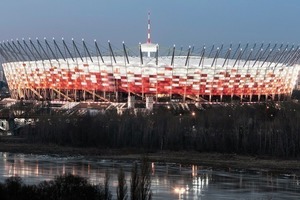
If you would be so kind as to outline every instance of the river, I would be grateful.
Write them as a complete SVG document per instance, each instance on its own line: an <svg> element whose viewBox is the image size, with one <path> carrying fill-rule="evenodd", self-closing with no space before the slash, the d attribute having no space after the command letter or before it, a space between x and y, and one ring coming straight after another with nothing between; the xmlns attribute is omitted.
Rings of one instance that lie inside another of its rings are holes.
<svg viewBox="0 0 300 200"><path fill-rule="evenodd" d="M273 173L265 171L226 169L216 169L195 165L182 165L178 163L156 163L151 163L151 173L152 183L151 188L153 195L153 199L187 199L191 200L202 199L300 199L300 181L298 176L291 174L287 174ZM25 184L36 184L44 180L51 180L56 176L66 173L70 173L88 178L91 183L96 184L103 183L105 171L108 170L110 175L110 188L114 199L116 199L117 176L120 166L124 169L128 187L130 186L130 174L133 161L115 160L101 160L94 158L87 158L83 156L65 157L57 156L24 154L0 153L0 182L3 182L7 177L19 175Z"/></svg>

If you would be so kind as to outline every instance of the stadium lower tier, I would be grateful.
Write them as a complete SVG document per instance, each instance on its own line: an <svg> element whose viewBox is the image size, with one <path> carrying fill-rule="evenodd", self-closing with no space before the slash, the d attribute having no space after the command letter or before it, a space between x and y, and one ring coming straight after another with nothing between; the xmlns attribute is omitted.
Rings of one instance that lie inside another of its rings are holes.
<svg viewBox="0 0 300 200"><path fill-rule="evenodd" d="M8 84L12 97L18 99L22 98L29 99L62 99L74 101L91 99L95 100L107 100L105 94L115 94L119 93L116 98L120 98L121 94L127 94L141 96L151 95L160 97L165 96L170 96L195 97L191 99L199 100L201 96L208 96L209 102L212 96L220 96L221 98L225 96L237 96L241 97L246 96L271 96L290 95L293 89L298 73L298 66L273 66L237 66L233 67L209 66L176 66L164 65L156 66L151 64L145 65L120 65L116 64L112 65L93 63L76 63L62 61L58 62L54 61L47 61L3 63L3 67ZM80 98L76 97L78 94Z"/></svg>

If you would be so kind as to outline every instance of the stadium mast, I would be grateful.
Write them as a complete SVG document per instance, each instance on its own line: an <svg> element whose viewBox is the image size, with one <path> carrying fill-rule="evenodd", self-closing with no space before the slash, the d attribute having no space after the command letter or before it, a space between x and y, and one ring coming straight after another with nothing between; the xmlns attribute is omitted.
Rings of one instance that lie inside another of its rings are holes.
<svg viewBox="0 0 300 200"><path fill-rule="evenodd" d="M147 35L147 42L142 44L141 45L141 52L143 53L147 53L147 57L150 57L151 55L151 53L156 53L158 50L158 44L155 44L151 43L151 29L150 16L150 12L148 12L148 18Z"/></svg>

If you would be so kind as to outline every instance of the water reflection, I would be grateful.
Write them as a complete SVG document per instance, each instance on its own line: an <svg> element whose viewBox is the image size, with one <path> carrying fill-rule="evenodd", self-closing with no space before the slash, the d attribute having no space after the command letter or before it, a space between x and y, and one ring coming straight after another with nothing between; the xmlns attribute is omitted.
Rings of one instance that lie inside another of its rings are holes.
<svg viewBox="0 0 300 200"><path fill-rule="evenodd" d="M195 165L184 165L173 163L159 163L151 162L152 192L155 199L273 199L298 198L300 195L299 177L295 175L274 174L267 172L239 170L214 170ZM43 180L50 180L59 175L69 173L86 177L94 184L104 183L105 171L108 170L110 174L111 193L115 194L117 184L117 176L119 168L122 167L125 173L125 177L129 187L132 161L104 160L99 160L91 158L79 157L65 157L41 155L28 155L22 154L0 153L0 181L3 182L5 178L17 175L21 177L26 184L33 184L38 183Z"/></svg>

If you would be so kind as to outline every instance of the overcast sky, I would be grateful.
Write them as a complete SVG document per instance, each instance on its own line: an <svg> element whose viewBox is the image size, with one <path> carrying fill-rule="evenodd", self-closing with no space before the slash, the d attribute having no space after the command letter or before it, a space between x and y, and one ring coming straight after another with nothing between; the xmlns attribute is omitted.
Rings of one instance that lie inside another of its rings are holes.
<svg viewBox="0 0 300 200"><path fill-rule="evenodd" d="M146 41L147 33L147 12L151 12L152 41L166 47L174 44L181 46L211 44L247 42L261 42L300 43L300 0L175 0L52 0L0 0L0 41L20 38L55 38L59 39L63 36L66 40L73 38L77 40L84 38L88 42L92 42L95 38L99 42L105 43L109 40L116 45L124 41L131 46Z"/></svg>

